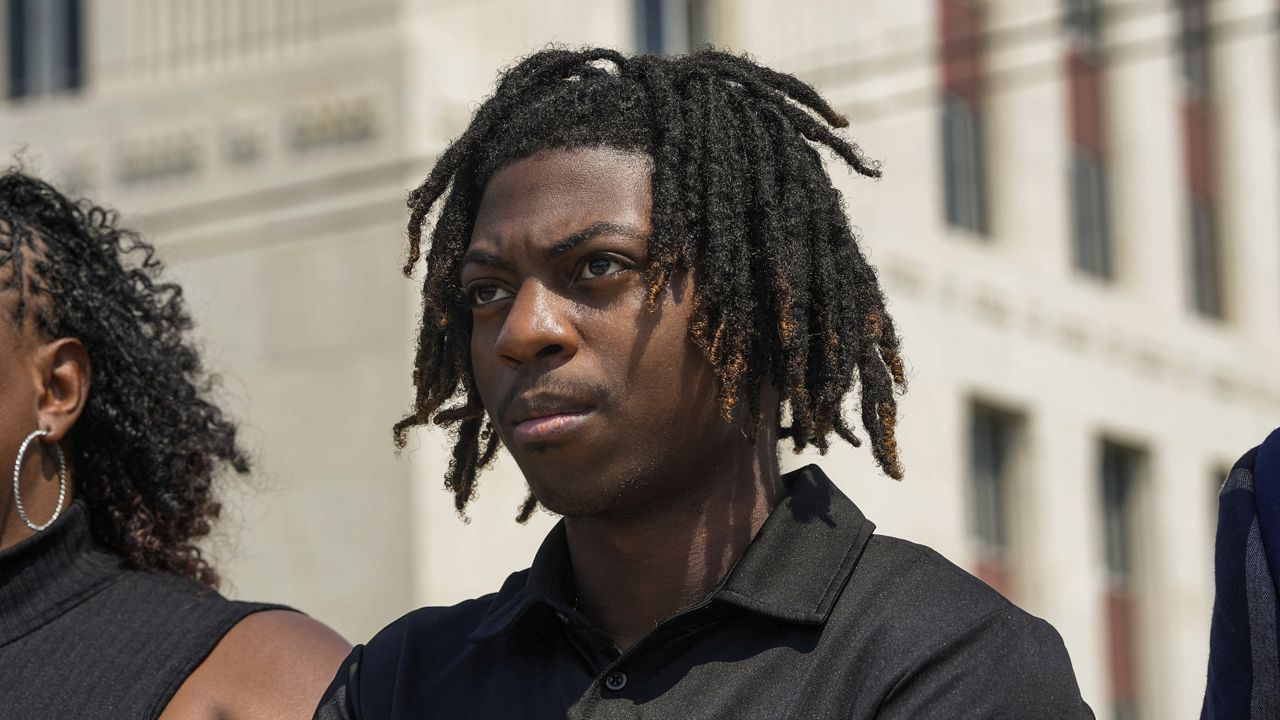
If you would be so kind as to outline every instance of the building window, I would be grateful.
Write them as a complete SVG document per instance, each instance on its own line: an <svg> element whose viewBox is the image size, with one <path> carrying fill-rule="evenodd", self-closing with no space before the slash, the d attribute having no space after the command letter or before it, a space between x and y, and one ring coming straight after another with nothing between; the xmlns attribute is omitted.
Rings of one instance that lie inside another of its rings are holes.
<svg viewBox="0 0 1280 720"><path fill-rule="evenodd" d="M1104 31L1099 3L1094 0L1067 0L1065 10L1069 35L1066 60L1071 154L1070 184L1074 265L1077 269L1101 279L1111 279L1114 275L1110 241L1106 173L1102 39Z"/></svg>
<svg viewBox="0 0 1280 720"><path fill-rule="evenodd" d="M1136 498L1144 456L1140 450L1104 440L1101 450L1101 486L1104 551L1107 576L1104 601L1107 621L1109 678L1112 716L1118 720L1133 720L1139 713L1137 633L1137 584L1135 580L1135 562L1137 553Z"/></svg>
<svg viewBox="0 0 1280 720"><path fill-rule="evenodd" d="M1099 0L1065 0L1064 16L1067 29L1078 40L1093 46L1101 41L1102 17L1102 11Z"/></svg>
<svg viewBox="0 0 1280 720"><path fill-rule="evenodd" d="M1208 93L1210 79L1208 49L1209 45L1209 33L1205 0L1178 0L1179 26L1179 43L1182 75L1191 91L1201 94Z"/></svg>
<svg viewBox="0 0 1280 720"><path fill-rule="evenodd" d="M1193 200L1190 209L1190 239L1191 287L1193 307L1202 315L1213 318L1222 318L1224 314L1221 281L1221 260L1212 208L1208 202Z"/></svg>
<svg viewBox="0 0 1280 720"><path fill-rule="evenodd" d="M975 575L1006 596L1011 595L1013 580L1010 518L1016 461L1015 454L1021 433L1022 419L1016 414L976 403L971 406L970 507L970 527L976 555Z"/></svg>
<svg viewBox="0 0 1280 720"><path fill-rule="evenodd" d="M1077 148L1073 155L1072 178L1072 213L1075 262L1077 268L1099 278L1110 279L1113 274L1110 242L1108 230L1105 174L1097 158L1090 153Z"/></svg>
<svg viewBox="0 0 1280 720"><path fill-rule="evenodd" d="M980 110L964 99L946 95L943 105L944 164L946 199L946 216L949 224L985 235L987 231L986 183L984 135Z"/></svg>
<svg viewBox="0 0 1280 720"><path fill-rule="evenodd" d="M939 0L942 89L942 140L946 220L950 225L984 235L988 233L988 182L986 162L986 138L983 115L982 19L981 8L975 0Z"/></svg>
<svg viewBox="0 0 1280 720"><path fill-rule="evenodd" d="M25 98L78 89L82 82L82 14L79 0L7 0L7 93L10 98Z"/></svg>
<svg viewBox="0 0 1280 720"><path fill-rule="evenodd" d="M1213 164L1213 106L1207 9L1205 0L1178 0L1181 67L1185 90L1183 101L1183 144L1187 201L1190 208L1187 219L1188 277L1190 304L1195 311L1206 318L1221 319L1225 317L1222 241L1216 216L1217 189Z"/></svg>
<svg viewBox="0 0 1280 720"><path fill-rule="evenodd" d="M636 20L636 41L638 50L643 53L656 54L678 54L688 52L710 42L711 9L709 0L636 0L634 7Z"/></svg>

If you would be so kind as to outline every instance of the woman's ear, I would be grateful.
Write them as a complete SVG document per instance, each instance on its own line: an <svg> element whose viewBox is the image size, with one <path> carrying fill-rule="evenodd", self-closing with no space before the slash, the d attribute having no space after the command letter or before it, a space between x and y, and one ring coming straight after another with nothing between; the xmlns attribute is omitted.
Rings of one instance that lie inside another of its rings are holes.
<svg viewBox="0 0 1280 720"><path fill-rule="evenodd" d="M37 412L41 428L50 432L44 442L56 443L64 439L81 415L88 397L91 374L90 361L87 351L81 342L74 338L62 338L41 345L35 352L35 361L40 383L37 401Z"/></svg>

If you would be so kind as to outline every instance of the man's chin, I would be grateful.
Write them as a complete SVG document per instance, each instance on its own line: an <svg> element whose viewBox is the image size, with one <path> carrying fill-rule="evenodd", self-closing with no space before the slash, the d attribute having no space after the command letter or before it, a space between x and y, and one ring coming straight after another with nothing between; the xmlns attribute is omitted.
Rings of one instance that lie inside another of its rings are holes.
<svg viewBox="0 0 1280 720"><path fill-rule="evenodd" d="M541 507L554 514L569 518L591 517L609 514L613 509L615 499L608 497L602 497L589 493L579 493L559 491L539 491L535 486L534 493L538 500Z"/></svg>
<svg viewBox="0 0 1280 720"><path fill-rule="evenodd" d="M625 510L628 505L628 500L634 493L634 483L624 480L613 482L598 475L588 473L576 474L570 475L560 475L553 477L525 475L541 506L551 512L568 518L583 517L595 517L614 514Z"/></svg>

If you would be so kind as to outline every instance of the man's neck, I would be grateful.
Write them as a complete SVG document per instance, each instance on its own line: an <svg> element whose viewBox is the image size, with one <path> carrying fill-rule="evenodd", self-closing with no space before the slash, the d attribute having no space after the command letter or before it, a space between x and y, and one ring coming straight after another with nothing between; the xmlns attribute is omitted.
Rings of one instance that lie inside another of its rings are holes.
<svg viewBox="0 0 1280 720"><path fill-rule="evenodd" d="M752 455L714 467L710 477L691 478L690 486L699 489L661 507L630 515L566 518L566 529L578 596L578 607L623 649L628 648L664 620L701 601L716 586L743 553L785 492L777 464L775 442L756 443Z"/></svg>

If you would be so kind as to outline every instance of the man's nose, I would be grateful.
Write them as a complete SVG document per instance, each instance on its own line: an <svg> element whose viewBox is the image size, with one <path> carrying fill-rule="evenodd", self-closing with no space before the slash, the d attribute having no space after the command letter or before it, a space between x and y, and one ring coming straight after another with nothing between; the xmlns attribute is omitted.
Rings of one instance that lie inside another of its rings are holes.
<svg viewBox="0 0 1280 720"><path fill-rule="evenodd" d="M536 279L528 279L518 290L507 313L496 343L496 350L502 361L512 367L536 361L557 358L561 363L574 355L578 346L578 337L569 309L569 302Z"/></svg>

